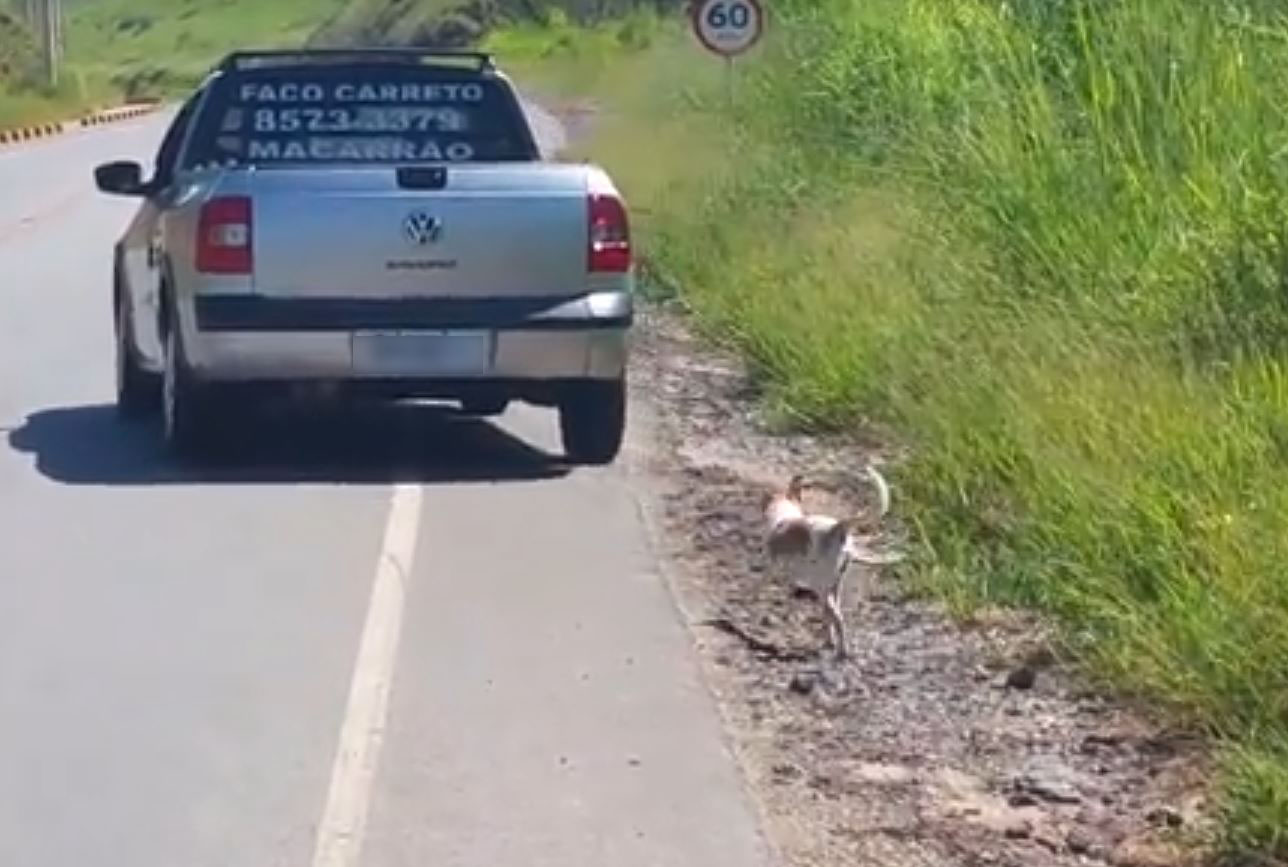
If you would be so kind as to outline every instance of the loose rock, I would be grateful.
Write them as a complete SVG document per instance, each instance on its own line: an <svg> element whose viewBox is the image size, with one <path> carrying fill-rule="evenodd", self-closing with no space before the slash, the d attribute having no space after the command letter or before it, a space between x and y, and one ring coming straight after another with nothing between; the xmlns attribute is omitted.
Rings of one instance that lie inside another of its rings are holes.
<svg viewBox="0 0 1288 867"><path fill-rule="evenodd" d="M1184 816L1178 811L1169 807L1160 807L1149 812L1146 817L1147 821L1155 825L1160 825L1172 828L1178 828L1184 825Z"/></svg>
<svg viewBox="0 0 1288 867"><path fill-rule="evenodd" d="M810 695L814 690L818 684L818 680L817 676L806 673L799 673L793 676L789 684L789 689L794 693L805 696Z"/></svg>
<svg viewBox="0 0 1288 867"><path fill-rule="evenodd" d="M1029 795L1047 802L1058 804L1079 804L1083 799L1078 779L1067 767L1048 757L1042 757L1029 762L1022 774L1014 780L1014 788L1020 795Z"/></svg>
<svg viewBox="0 0 1288 867"><path fill-rule="evenodd" d="M1031 690L1036 686L1037 676L1037 669L1027 664L1011 671L1008 675L1005 682L1008 688L1023 691Z"/></svg>
<svg viewBox="0 0 1288 867"><path fill-rule="evenodd" d="M1089 854L1094 846L1093 838L1089 833L1081 829L1074 829L1070 830L1066 838L1066 846L1071 853L1079 855Z"/></svg>
<svg viewBox="0 0 1288 867"><path fill-rule="evenodd" d="M1033 831L1031 823L1023 819L1018 819L1012 823L1007 825L1004 829L1004 836L1008 839L1027 839L1032 835Z"/></svg>
<svg viewBox="0 0 1288 867"><path fill-rule="evenodd" d="M1109 861L1113 867L1177 867L1183 863L1184 855L1176 845L1139 840L1130 840L1121 844L1111 853Z"/></svg>

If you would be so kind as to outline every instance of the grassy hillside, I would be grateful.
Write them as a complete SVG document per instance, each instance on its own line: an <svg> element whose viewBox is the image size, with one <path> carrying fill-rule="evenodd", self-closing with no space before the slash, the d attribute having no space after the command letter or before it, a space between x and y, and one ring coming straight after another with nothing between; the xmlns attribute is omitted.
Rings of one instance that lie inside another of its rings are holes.
<svg viewBox="0 0 1288 867"><path fill-rule="evenodd" d="M299 44L347 6L347 0L178 0L163 3L156 0L95 0L67 5L66 68L58 90L51 93L40 84L29 34L8 35L4 18L0 18L0 58L7 47L17 45L25 59L9 77L0 76L0 126L64 116L83 107L135 98L165 96L193 85L218 57L232 48Z"/></svg>
<svg viewBox="0 0 1288 867"><path fill-rule="evenodd" d="M267 47L299 44L345 5L345 0L177 0L165 3L146 0L97 0L79 7L69 21L67 54L77 74L90 83L105 83L128 96L162 94L194 84L219 56L235 48Z"/></svg>
<svg viewBox="0 0 1288 867"><path fill-rule="evenodd" d="M618 21L642 11L654 13L679 8L682 0L352 0L343 12L318 31L312 42L319 44L379 44L457 47L473 44L498 25L537 23L557 27L560 21L592 26L597 23Z"/></svg>
<svg viewBox="0 0 1288 867"><path fill-rule="evenodd" d="M568 20L587 22L626 14L637 8L674 8L680 0L271 0L174 0L77 0L67 3L67 67L58 89L52 93L41 85L33 37L7 9L21 7L21 2L0 0L0 126L66 116L85 106L173 94L192 86L218 56L233 48L303 44L328 45L408 45L458 47L472 44L499 21Z"/></svg>
<svg viewBox="0 0 1288 867"><path fill-rule="evenodd" d="M743 64L733 108L726 101L720 65L675 35L605 65L598 50L567 57L568 33L510 33L497 42L519 64L597 96L606 108L592 152L620 178L635 205L654 285L681 297L712 335L741 349L759 372L783 425L878 429L911 452L896 476L920 546L915 578L965 609L987 599L1041 607L1067 623L1068 646L1110 683L1165 705L1219 737L1227 749L1225 845L1288 859L1288 308L1288 27L1274 3L1148 0L991 3L975 0L777 0L774 33L761 54ZM603 29L580 41L606 45Z"/></svg>
<svg viewBox="0 0 1288 867"><path fill-rule="evenodd" d="M453 0L352 0L338 15L315 33L310 42L319 45L432 45L442 47L461 47L477 40L495 13L489 2L464 3Z"/></svg>

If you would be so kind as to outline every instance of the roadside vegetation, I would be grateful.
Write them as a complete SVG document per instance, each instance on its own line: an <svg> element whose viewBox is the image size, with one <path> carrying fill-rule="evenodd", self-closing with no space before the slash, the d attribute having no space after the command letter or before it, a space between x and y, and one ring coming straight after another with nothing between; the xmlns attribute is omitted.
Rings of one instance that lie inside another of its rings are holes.
<svg viewBox="0 0 1288 867"><path fill-rule="evenodd" d="M586 36L602 26L612 27L619 21L637 16L640 12L651 13L654 22L657 14L679 8L681 0L351 0L342 12L320 29L309 41L313 44L344 45L364 44L433 46L444 48L475 46L485 35L500 31L511 32L536 24L544 33L565 32L569 35L566 49L582 42ZM568 30L570 24L579 25L577 30Z"/></svg>
<svg viewBox="0 0 1288 867"><path fill-rule="evenodd" d="M66 62L58 87L50 89L44 81L35 39L19 14L26 3L0 0L0 127L64 118L91 107L118 104L122 101L165 98L192 86L224 52L239 47L298 45L347 5L345 0L223 0L214 3L209 0L78 0L66 3Z"/></svg>
<svg viewBox="0 0 1288 867"><path fill-rule="evenodd" d="M622 180L638 218L652 291L679 298L711 336L739 349L755 368L782 425L880 432L907 451L896 476L920 561L910 576L965 611L996 601L1045 609L1067 624L1068 647L1112 686L1162 705L1214 737L1225 753L1223 846L1229 851L1288 859L1288 272L1288 22L1276 4L1203 0L948 2L937 0L776 0L773 35L741 68L731 105L719 61L703 56L678 27L617 23L587 30L564 25L501 31L490 40L509 64L602 107L590 151Z"/></svg>
<svg viewBox="0 0 1288 867"><path fill-rule="evenodd" d="M239 47L379 45L462 47L474 44L490 29L505 21L569 21L591 23L624 15L641 6L654 10L674 8L679 0L270 0L66 0L66 64L57 88L45 83L35 35L24 19L27 0L0 0L0 127L65 118L90 107L172 96L191 88L222 54Z"/></svg>
<svg viewBox="0 0 1288 867"><path fill-rule="evenodd" d="M0 4L0 128L20 122L40 122L56 117L74 107L75 98L64 89L52 91L40 85L40 70L34 37L23 20L16 12L16 3L13 11Z"/></svg>

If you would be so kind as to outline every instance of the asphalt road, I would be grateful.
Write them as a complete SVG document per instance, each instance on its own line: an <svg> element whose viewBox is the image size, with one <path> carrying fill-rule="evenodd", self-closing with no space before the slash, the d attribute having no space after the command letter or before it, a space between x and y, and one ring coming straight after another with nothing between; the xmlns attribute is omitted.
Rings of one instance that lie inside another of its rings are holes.
<svg viewBox="0 0 1288 867"><path fill-rule="evenodd" d="M0 863L6 867L571 867L759 867L768 857L681 624L646 543L628 478L621 468L562 471L552 413L517 407L494 426L414 409L347 419L289 418L264 429L237 454L197 469L165 458L155 429L118 423L112 411L110 249L137 204L95 192L92 165L121 156L150 160L165 118L155 118L0 151Z"/></svg>

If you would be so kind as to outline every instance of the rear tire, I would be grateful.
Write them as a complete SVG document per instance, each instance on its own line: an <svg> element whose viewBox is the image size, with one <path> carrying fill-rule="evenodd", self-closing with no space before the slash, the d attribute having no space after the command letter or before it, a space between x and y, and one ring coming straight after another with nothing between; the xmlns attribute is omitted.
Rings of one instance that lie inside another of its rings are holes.
<svg viewBox="0 0 1288 867"><path fill-rule="evenodd" d="M128 420L136 420L153 415L161 406L161 383L159 377L143 369L139 363L128 309L123 299L118 295L115 302L115 356L116 406L119 417Z"/></svg>
<svg viewBox="0 0 1288 867"><path fill-rule="evenodd" d="M172 318L167 323L165 338L165 368L162 386L163 430L165 443L175 454L186 457L195 457L202 453L211 441L210 396L192 374L184 358L179 324Z"/></svg>
<svg viewBox="0 0 1288 867"><path fill-rule="evenodd" d="M624 378L610 381L582 383L572 387L560 400L559 407L561 436L566 456L573 463L587 465L608 465L616 459L624 439L626 419L626 391Z"/></svg>

